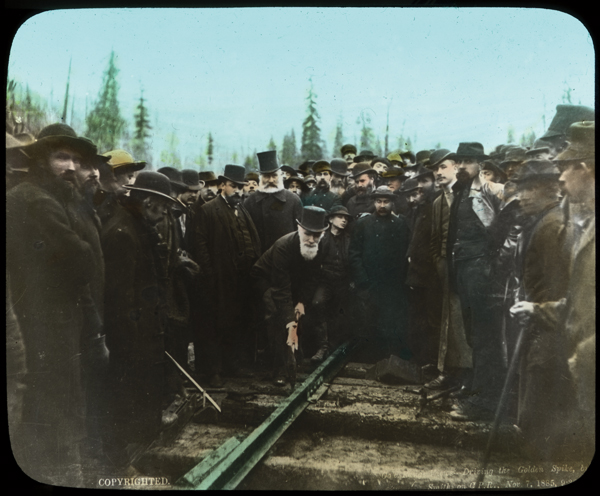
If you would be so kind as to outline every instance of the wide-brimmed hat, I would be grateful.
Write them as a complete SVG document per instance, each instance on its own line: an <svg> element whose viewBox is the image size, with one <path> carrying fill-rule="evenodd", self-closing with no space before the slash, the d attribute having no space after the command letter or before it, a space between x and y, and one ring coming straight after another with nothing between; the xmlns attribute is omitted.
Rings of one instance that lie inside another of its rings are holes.
<svg viewBox="0 0 600 496"><path fill-rule="evenodd" d="M35 142L27 145L24 149L28 156L35 156L45 152L47 146L53 146L64 145L74 149L86 157L97 155L97 147L92 141L84 137L78 137L72 127L62 123L56 123L47 126L40 131Z"/></svg>
<svg viewBox="0 0 600 496"><path fill-rule="evenodd" d="M182 175L181 171L172 167L167 167L158 168L157 172L167 176L171 184L172 190L179 192L183 191L187 189L187 185L183 182Z"/></svg>
<svg viewBox="0 0 600 496"><path fill-rule="evenodd" d="M567 132L568 147L555 158L556 161L570 161L579 160L584 161L587 159L595 159L595 121L576 122L570 126Z"/></svg>
<svg viewBox="0 0 600 496"><path fill-rule="evenodd" d="M534 147L528 150L526 150L525 155L526 159L531 159L529 158L539 153L550 153L550 147L546 145L541 145L536 147L534 144Z"/></svg>
<svg viewBox="0 0 600 496"><path fill-rule="evenodd" d="M387 186L386 185L382 185L377 188L371 193L370 198L374 200L374 199L379 198L387 198L392 199L396 198L396 196L392 190Z"/></svg>
<svg viewBox="0 0 600 496"><path fill-rule="evenodd" d="M556 165L556 164L549 160L531 160L524 163L523 165L511 180L513 182L519 185L526 183L538 181L558 181L560 175L560 171Z"/></svg>
<svg viewBox="0 0 600 496"><path fill-rule="evenodd" d="M133 172L141 170L145 168L147 162L141 161L135 161L132 155L126 151L121 149L117 149L106 152L101 155L108 158L107 164L113 172Z"/></svg>
<svg viewBox="0 0 600 496"><path fill-rule="evenodd" d="M253 181L258 182L259 180L259 174L255 172L248 172L245 176L245 181L250 182L248 181Z"/></svg>
<svg viewBox="0 0 600 496"><path fill-rule="evenodd" d="M348 164L345 160L336 158L331 160L330 164L331 172L338 175L343 176L349 176L351 172L348 172Z"/></svg>
<svg viewBox="0 0 600 496"><path fill-rule="evenodd" d="M433 170L437 168L441 163L449 157L453 153L447 149L437 149L431 153L429 159L429 163L428 168Z"/></svg>
<svg viewBox="0 0 600 496"><path fill-rule="evenodd" d="M356 179L361 175L368 173L376 177L378 174L376 170L372 168L368 162L358 162L352 170L351 177L354 179Z"/></svg>
<svg viewBox="0 0 600 496"><path fill-rule="evenodd" d="M124 188L136 191L141 191L166 198L178 204L181 204L177 199L172 196L171 187L171 183L168 177L162 173L151 171L142 171L137 175L133 185L125 185Z"/></svg>
<svg viewBox="0 0 600 496"><path fill-rule="evenodd" d="M284 180L284 185L285 189L289 189L290 184L295 181L296 182L300 183L302 191L306 192L310 190L310 189L303 178L299 176L293 176L289 178Z"/></svg>
<svg viewBox="0 0 600 496"><path fill-rule="evenodd" d="M372 151L368 150L362 150L359 154L355 156L353 160L358 163L361 162L368 162L374 158L375 158L375 154Z"/></svg>
<svg viewBox="0 0 600 496"><path fill-rule="evenodd" d="M460 159L469 158L480 160L489 159L490 157L484 153L484 149L482 144L477 142L462 142L464 143L459 143L458 147L457 152L453 153L446 157L446 158L454 160Z"/></svg>
<svg viewBox="0 0 600 496"><path fill-rule="evenodd" d="M340 215L348 217L349 219L353 219L353 217L349 212L345 206L341 205L336 205L331 208L328 213L327 216L328 219L335 215Z"/></svg>
<svg viewBox="0 0 600 496"><path fill-rule="evenodd" d="M302 216L300 220L297 219L297 223L302 227L308 231L315 232L322 232L328 228L328 224L326 219L327 213L325 210L319 207L309 206L304 206L302 212Z"/></svg>
<svg viewBox="0 0 600 496"><path fill-rule="evenodd" d="M490 159L484 161L481 169L491 171L499 178L500 182L504 182L507 180L507 176L505 172L497 166L494 160Z"/></svg>
<svg viewBox="0 0 600 496"><path fill-rule="evenodd" d="M291 174L291 176L297 176L298 174L298 173L293 167L283 164L280 168L283 172L287 172Z"/></svg>
<svg viewBox="0 0 600 496"><path fill-rule="evenodd" d="M223 182L227 180L239 185L246 185L247 183L245 180L245 168L242 166L229 164L225 166L223 174L218 177L218 181Z"/></svg>
<svg viewBox="0 0 600 496"><path fill-rule="evenodd" d="M199 180L199 176L197 171L192 169L183 169L181 172L182 182L186 185L188 190L193 191L198 191L204 186L204 182Z"/></svg>
<svg viewBox="0 0 600 496"><path fill-rule="evenodd" d="M274 150L268 150L270 151L260 152L256 154L258 158L259 164L259 173L262 174L273 173L281 168L277 162L276 151Z"/></svg>
<svg viewBox="0 0 600 496"><path fill-rule="evenodd" d="M595 112L593 108L581 105L559 104L556 108L556 113L548 129L539 139L545 140L561 136L566 134L569 127L575 122L590 121L595 121Z"/></svg>
<svg viewBox="0 0 600 496"><path fill-rule="evenodd" d="M357 154L357 149L354 145L350 144L346 144L342 146L340 151L341 151L342 156L348 153L352 153Z"/></svg>
<svg viewBox="0 0 600 496"><path fill-rule="evenodd" d="M205 185L208 185L210 183L218 182L218 178L216 176L213 171L200 171L198 174L199 180L204 182Z"/></svg>
<svg viewBox="0 0 600 496"><path fill-rule="evenodd" d="M516 146L506 150L504 160L500 164L500 169L505 169L507 165L511 163L518 162L518 163L523 162L526 158L526 154L525 156L527 150L524 147Z"/></svg>
<svg viewBox="0 0 600 496"><path fill-rule="evenodd" d="M32 143L34 141L20 139L20 136L14 136L6 132L6 162L7 166L10 166L10 171L17 172L26 172L28 171L31 159L27 154L23 152L23 147L24 147Z"/></svg>
<svg viewBox="0 0 600 496"><path fill-rule="evenodd" d="M330 163L324 160L319 160L312 165L312 170L316 176L317 173L328 171L326 172L331 172L331 170Z"/></svg>

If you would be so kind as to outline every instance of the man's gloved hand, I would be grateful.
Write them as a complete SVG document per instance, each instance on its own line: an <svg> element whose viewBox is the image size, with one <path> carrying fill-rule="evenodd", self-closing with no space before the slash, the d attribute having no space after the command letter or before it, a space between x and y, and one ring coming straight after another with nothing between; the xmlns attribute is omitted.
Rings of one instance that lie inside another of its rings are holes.
<svg viewBox="0 0 600 496"><path fill-rule="evenodd" d="M293 352L299 349L297 332L298 326L297 322L289 322L286 326L288 333L287 342L286 340L286 345L291 347Z"/></svg>

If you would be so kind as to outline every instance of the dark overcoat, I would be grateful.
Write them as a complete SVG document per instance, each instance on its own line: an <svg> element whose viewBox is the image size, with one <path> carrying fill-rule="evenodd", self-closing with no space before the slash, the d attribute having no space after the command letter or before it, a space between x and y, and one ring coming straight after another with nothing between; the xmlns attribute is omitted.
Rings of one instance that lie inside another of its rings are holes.
<svg viewBox="0 0 600 496"><path fill-rule="evenodd" d="M301 218L303 206L299 196L285 189L274 193L266 193L259 191L249 196L244 202L244 207L250 215L257 230L260 239L262 254L268 249L281 237L297 229L297 221Z"/></svg>
<svg viewBox="0 0 600 496"><path fill-rule="evenodd" d="M248 262L243 253L239 252L236 240L237 221L233 210L220 195L211 201L203 205L196 216L195 243L196 261L200 267L201 274L205 282L207 296L212 299L212 312L218 329L227 328L237 323L239 306L232 295L239 294L239 273L247 270L240 265L240 260L253 264L258 258L260 254L260 241L258 233L248 212L241 204L237 206L238 215L243 216L249 231L251 241L254 260Z"/></svg>
<svg viewBox="0 0 600 496"><path fill-rule="evenodd" d="M304 206L313 206L317 207L322 208L328 212L333 206L342 206L342 200L340 196L336 194L329 190L321 190L316 188L303 198L302 202Z"/></svg>
<svg viewBox="0 0 600 496"><path fill-rule="evenodd" d="M374 214L375 210L374 201L370 197L370 195L360 195L356 194L350 198L347 203L346 206L349 212L355 219L359 216L364 213Z"/></svg>

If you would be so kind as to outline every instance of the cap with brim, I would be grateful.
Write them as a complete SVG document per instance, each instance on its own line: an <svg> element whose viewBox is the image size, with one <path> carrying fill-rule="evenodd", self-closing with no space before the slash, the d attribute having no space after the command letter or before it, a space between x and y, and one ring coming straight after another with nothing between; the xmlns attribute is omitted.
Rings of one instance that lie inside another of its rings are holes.
<svg viewBox="0 0 600 496"><path fill-rule="evenodd" d="M218 178L216 176L213 171L200 171L198 174L199 180L204 182L205 185L208 185L210 183L214 183L218 182Z"/></svg>
<svg viewBox="0 0 600 496"><path fill-rule="evenodd" d="M203 188L204 182L199 180L198 171L191 169L185 169L181 171L182 182L186 185L188 190L193 191L198 191Z"/></svg>
<svg viewBox="0 0 600 496"><path fill-rule="evenodd" d="M90 140L83 137L77 137L76 133L70 126L61 123L57 123L44 127L38 135L36 141L24 147L24 151L30 156L38 155L44 153L48 146L58 146L62 145L70 147L85 156L93 155L97 155L97 146Z"/></svg>
<svg viewBox="0 0 600 496"><path fill-rule="evenodd" d="M376 170L370 167L370 164L367 162L359 162L353 167L351 178L355 179L364 174L369 173L375 176L379 175Z"/></svg>
<svg viewBox="0 0 600 496"><path fill-rule="evenodd" d="M229 164L225 166L223 174L218 177L218 182L223 182L228 180L236 184L240 185L244 185L248 184L245 180L245 168L242 166Z"/></svg>
<svg viewBox="0 0 600 496"><path fill-rule="evenodd" d="M380 186L376 189L370 195L371 199L382 198L387 198L391 199L396 198L396 196L392 190L387 186L383 185L385 186Z"/></svg>
<svg viewBox="0 0 600 496"><path fill-rule="evenodd" d="M156 171L168 177L169 180L173 189L180 190L184 190L188 189L187 185L183 182L182 175L181 171L176 169L172 167L162 167Z"/></svg>
<svg viewBox="0 0 600 496"><path fill-rule="evenodd" d="M108 158L107 164L109 165L113 172L133 172L141 170L145 168L147 162L141 161L135 161L132 155L124 150L119 149L113 150L103 153L102 156Z"/></svg>
<svg viewBox="0 0 600 496"><path fill-rule="evenodd" d="M579 160L584 161L587 159L595 159L595 121L585 121L576 123L570 126L568 130L567 139L569 143L568 147L556 157L555 161L570 161Z"/></svg>
<svg viewBox="0 0 600 496"><path fill-rule="evenodd" d="M346 207L339 205L331 208L328 213L326 217L330 218L335 215L342 215L348 217L349 219L353 219L353 217L349 212Z"/></svg>
<svg viewBox="0 0 600 496"><path fill-rule="evenodd" d="M519 185L530 182L541 181L557 181L560 176L560 171L556 165L552 161L546 160L532 160L525 162L516 175L510 180Z"/></svg>
<svg viewBox="0 0 600 496"><path fill-rule="evenodd" d="M268 150L270 151L260 152L256 154L259 162L259 173L264 174L273 173L280 169L278 162L277 164L276 151L274 150Z"/></svg>
<svg viewBox="0 0 600 496"><path fill-rule="evenodd" d="M350 172L348 172L348 164L345 160L336 158L331 160L330 165L332 174L335 174L346 177L350 175Z"/></svg>
<svg viewBox="0 0 600 496"><path fill-rule="evenodd" d="M293 176L283 181L284 182L284 186L287 190L293 181L300 183L301 186L300 186L303 191L307 191L310 189L306 184L303 178L299 176Z"/></svg>
<svg viewBox="0 0 600 496"><path fill-rule="evenodd" d="M312 232L322 232L328 228L328 224L326 218L327 213L323 208L311 206L307 206L303 207L301 220L297 220L298 224L306 230Z"/></svg>
<svg viewBox="0 0 600 496"><path fill-rule="evenodd" d="M328 162L324 160L319 160L312 165L312 170L315 175L318 173L325 172L331 172L331 168L329 162Z"/></svg>
<svg viewBox="0 0 600 496"><path fill-rule="evenodd" d="M150 171L142 171L137 176L133 185L125 185L124 188L135 191L139 191L148 193L168 199L177 204L180 204L171 194L171 184L168 177L158 172Z"/></svg>

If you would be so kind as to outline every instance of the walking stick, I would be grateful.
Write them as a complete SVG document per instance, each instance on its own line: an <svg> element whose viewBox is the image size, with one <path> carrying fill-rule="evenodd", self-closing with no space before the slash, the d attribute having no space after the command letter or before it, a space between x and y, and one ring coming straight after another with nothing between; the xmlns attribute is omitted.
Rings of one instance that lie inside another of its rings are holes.
<svg viewBox="0 0 600 496"><path fill-rule="evenodd" d="M520 360L521 351L527 327L527 320L521 324L514 351L511 359L498 405L496 409L494 421L492 425L483 459L478 472L477 483L482 483L485 477L484 472L488 464L491 452L492 445L495 439L500 423L500 419L507 401L508 394Z"/></svg>

